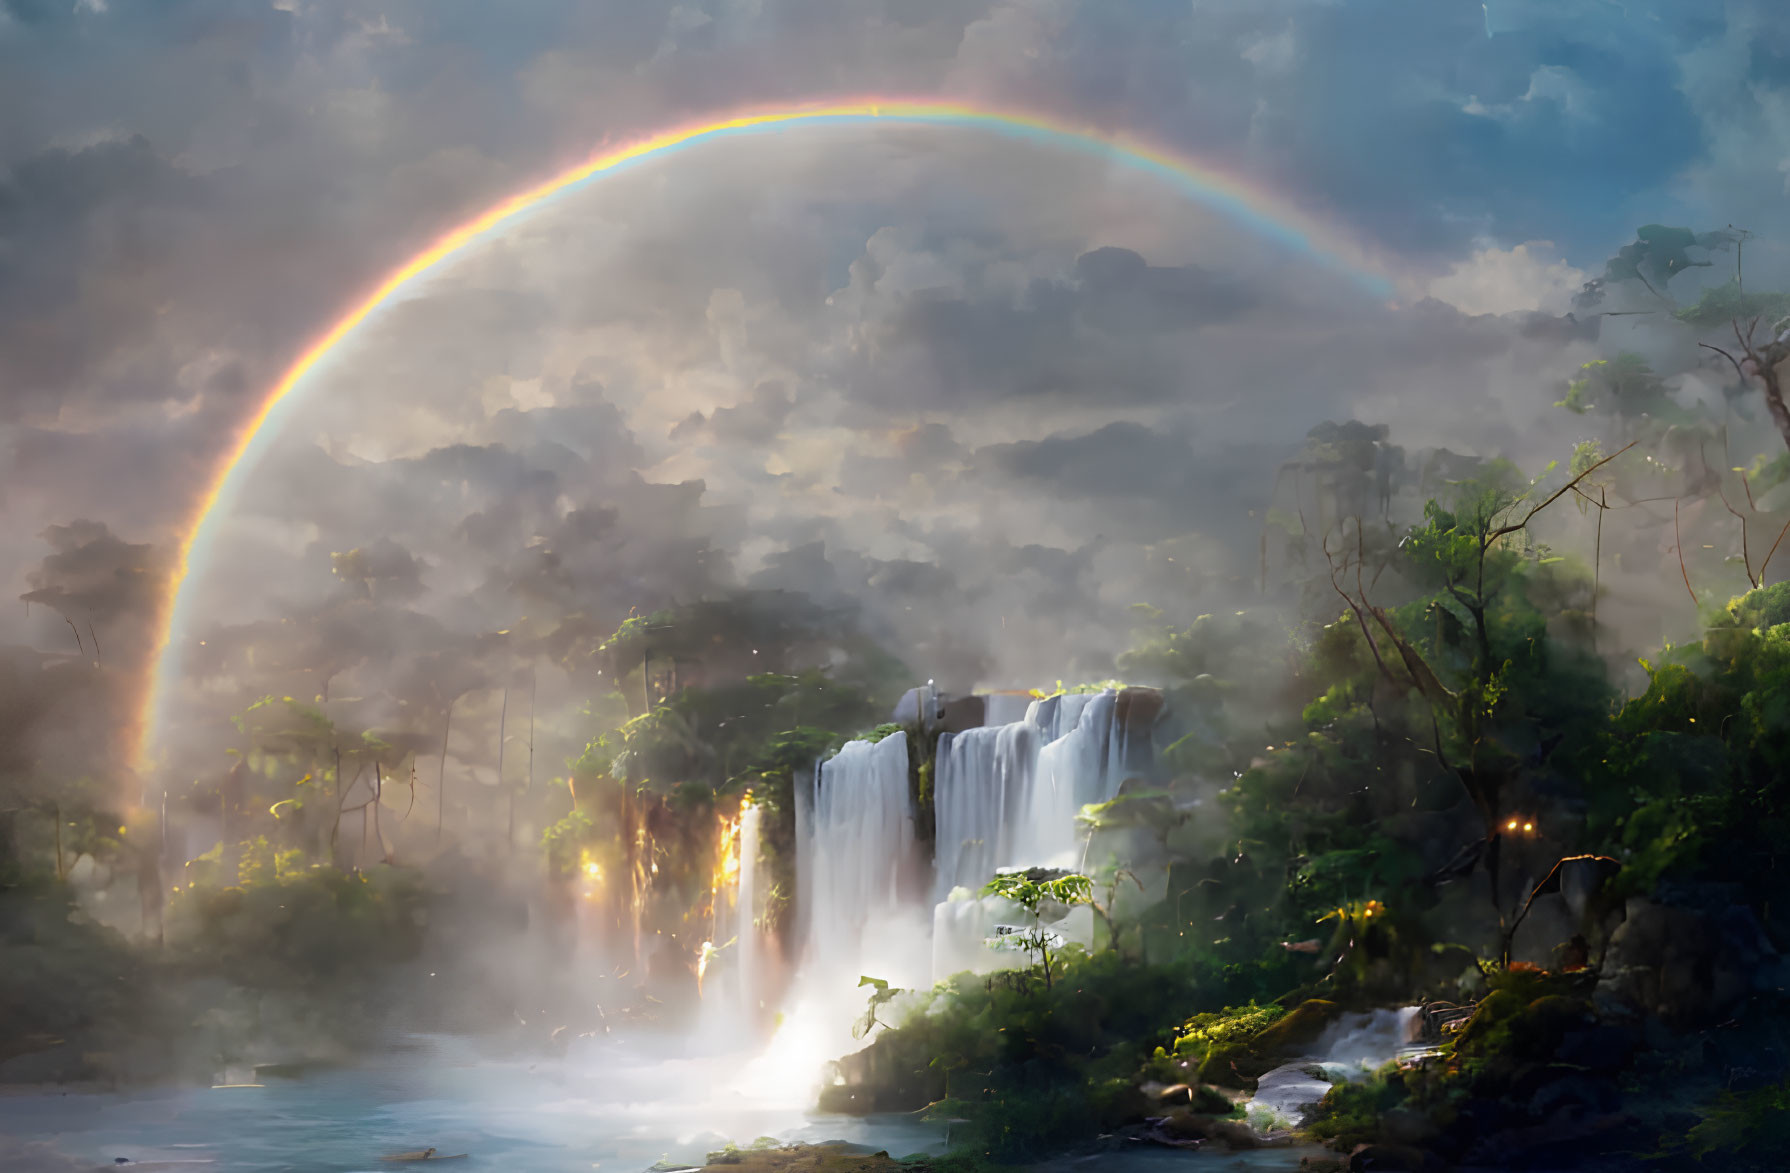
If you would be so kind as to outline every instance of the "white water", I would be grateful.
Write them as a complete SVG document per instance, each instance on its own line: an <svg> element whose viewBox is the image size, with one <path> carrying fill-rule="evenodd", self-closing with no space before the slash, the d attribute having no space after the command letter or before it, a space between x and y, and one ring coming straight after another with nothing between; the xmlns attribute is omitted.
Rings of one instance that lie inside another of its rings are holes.
<svg viewBox="0 0 1790 1173"><path fill-rule="evenodd" d="M1000 867L1012 864L1016 838L1011 823L1028 802L1040 743L1040 730L1027 719L1006 725L977 728L941 737L935 769L935 903L944 902L955 888L979 889Z"/></svg>
<svg viewBox="0 0 1790 1173"><path fill-rule="evenodd" d="M1363 1078L1409 1049L1417 1033L1421 1011L1417 1006L1392 1010L1382 1009L1363 1014L1344 1015L1327 1028L1315 1043L1310 1055L1273 1069L1261 1077L1246 1110L1252 1126L1262 1130L1296 1126L1308 1109L1320 1102L1334 1084Z"/></svg>
<svg viewBox="0 0 1790 1173"><path fill-rule="evenodd" d="M737 986L740 1010L748 1023L755 1027L762 1016L764 998L762 976L765 949L760 920L761 899L760 866L760 832L762 812L757 803L743 806L740 818L740 862L737 903L738 977Z"/></svg>
<svg viewBox="0 0 1790 1173"><path fill-rule="evenodd" d="M1129 747L1126 727L1119 717L1117 692L1108 690L1095 694L1066 694L1032 701L1022 719L1003 726L987 726L941 737L936 768L935 803L936 818L934 903L944 902L956 887L978 890L999 868L1036 866L1079 867L1083 840L1075 820L1083 806L1112 800L1124 780ZM991 715L1006 706L989 705Z"/></svg>
<svg viewBox="0 0 1790 1173"><path fill-rule="evenodd" d="M990 721L1015 716L1024 702L1024 717L941 737L935 771L935 862L929 876L921 864L908 774L910 745L901 732L874 743L854 741L821 766L796 795L798 925L801 960L777 1033L754 1069L766 1080L811 1079L823 1062L862 1046L849 1029L867 1003L858 979L869 975L903 989L923 989L952 974L1024 965L1033 959L1022 952L989 948L998 925L1022 925L1027 917L1010 903L976 895L998 869L1027 866L1078 867L1085 846L1075 819L1082 806L1111 800L1126 776L1128 741L1115 690L1035 699L998 693L985 703ZM1059 939L1092 945L1095 918L1085 907L1046 928ZM930 696L916 691L908 718L930 710Z"/></svg>
<svg viewBox="0 0 1790 1173"><path fill-rule="evenodd" d="M765 1051L747 1066L751 1079L813 1090L825 1064L864 1045L851 1034L852 1023L865 1009L868 991L859 987L860 977L871 976L906 990L929 985L928 923L918 898L921 882L906 734L897 732L875 743L854 740L818 767L808 785L796 787L797 877L802 955L793 986L785 998L779 1026Z"/></svg>
<svg viewBox="0 0 1790 1173"><path fill-rule="evenodd" d="M875 743L851 741L817 771L801 865L806 862L808 875L803 885L810 911L807 929L807 966L821 970L855 970L867 960L887 956L881 927L899 913L904 890L910 886L917 867L914 809L910 791L907 735L897 732Z"/></svg>
<svg viewBox="0 0 1790 1173"><path fill-rule="evenodd" d="M1118 719L1117 692L1108 690L1095 694L1064 695L1037 702L1031 719L1047 732L1046 741L1038 755L1020 852L1023 858L1014 862L1022 866L1029 862L1074 869L1081 864L1076 816L1083 806L1111 801L1124 780L1125 731Z"/></svg>

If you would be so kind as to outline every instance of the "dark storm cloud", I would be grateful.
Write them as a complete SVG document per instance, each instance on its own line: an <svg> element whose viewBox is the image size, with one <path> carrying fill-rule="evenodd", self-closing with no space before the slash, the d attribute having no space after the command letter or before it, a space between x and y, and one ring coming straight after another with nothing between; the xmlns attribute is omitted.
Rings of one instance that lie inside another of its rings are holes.
<svg viewBox="0 0 1790 1173"><path fill-rule="evenodd" d="M1263 308L1263 296L1235 279L1192 266L1152 266L1137 252L1107 246L1077 258L1072 275L1061 280L1034 279L1021 290L982 289L978 273L964 274L965 289L934 288L896 294L886 302L877 297L878 265L867 257L854 268L854 285L866 288L878 317L870 323L870 339L853 355L853 393L897 408L960 406L981 399L1021 398L1148 402L1184 396L1190 388L1185 347L1200 329L1232 321Z"/></svg>
<svg viewBox="0 0 1790 1173"><path fill-rule="evenodd" d="M1017 482L1021 490L1044 493L1063 501L1089 502L1105 533L1147 543L1182 533L1231 528L1243 522L1251 508L1263 508L1272 486L1272 467L1295 450L1297 445L1197 446L1184 434L1118 421L1089 432L1053 434L1040 440L989 446L976 452L974 460L985 479Z"/></svg>

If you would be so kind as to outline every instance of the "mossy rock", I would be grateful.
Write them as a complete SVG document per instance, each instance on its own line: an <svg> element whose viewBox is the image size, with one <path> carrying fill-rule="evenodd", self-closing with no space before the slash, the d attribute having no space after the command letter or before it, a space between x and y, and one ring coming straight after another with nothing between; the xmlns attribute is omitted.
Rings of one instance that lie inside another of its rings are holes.
<svg viewBox="0 0 1790 1173"><path fill-rule="evenodd" d="M1520 996L1509 990L1495 990L1479 1002L1473 1013L1458 1033L1454 1042L1455 1055L1466 1057L1482 1053L1492 1032L1506 1020L1519 1013L1525 1003Z"/></svg>
<svg viewBox="0 0 1790 1173"><path fill-rule="evenodd" d="M1233 1149L1259 1148L1260 1140L1246 1122L1229 1115L1218 1115L1182 1110L1172 1114L1163 1121L1162 1128L1164 1132L1178 1140L1200 1140L1215 1141Z"/></svg>
<svg viewBox="0 0 1790 1173"><path fill-rule="evenodd" d="M1277 1065L1277 1061L1262 1054L1250 1042L1212 1048L1200 1065L1198 1076L1201 1084L1243 1090L1252 1090L1257 1079Z"/></svg>
<svg viewBox="0 0 1790 1173"><path fill-rule="evenodd" d="M1308 999L1282 1018L1256 1035L1251 1044L1256 1051L1267 1054L1291 1054L1304 1051L1312 1045L1329 1025L1342 1013L1342 1008L1335 1002L1318 999Z"/></svg>
<svg viewBox="0 0 1790 1173"><path fill-rule="evenodd" d="M1343 1011L1336 1002L1310 998L1246 1040L1211 1047L1197 1071L1200 1082L1223 1088L1252 1089L1256 1079L1282 1062L1285 1057L1305 1052Z"/></svg>
<svg viewBox="0 0 1790 1173"><path fill-rule="evenodd" d="M728 1173L896 1173L904 1166L885 1152L865 1152L844 1144L827 1144L768 1147L734 1148L709 1155L707 1167L711 1169L725 1168Z"/></svg>
<svg viewBox="0 0 1790 1173"><path fill-rule="evenodd" d="M1514 991L1504 990L1490 994L1471 1018L1455 1045L1455 1054L1463 1058L1492 1058L1531 1063L1551 1057L1570 1033L1596 1023L1596 1017L1591 1005L1582 999L1560 994L1545 995L1525 1004Z"/></svg>

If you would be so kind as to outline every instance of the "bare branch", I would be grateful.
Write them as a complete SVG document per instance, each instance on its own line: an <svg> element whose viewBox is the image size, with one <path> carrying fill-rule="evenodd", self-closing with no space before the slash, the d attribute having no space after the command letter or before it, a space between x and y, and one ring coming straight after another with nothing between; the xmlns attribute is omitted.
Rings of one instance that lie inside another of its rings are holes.
<svg viewBox="0 0 1790 1173"><path fill-rule="evenodd" d="M1533 518L1596 471L1636 446L1639 441L1632 441L1621 449L1599 460L1575 476L1565 485L1529 510L1520 521L1496 528L1488 533L1481 545L1487 546L1497 539L1525 528Z"/></svg>
<svg viewBox="0 0 1790 1173"><path fill-rule="evenodd" d="M1786 534L1790 532L1790 521L1787 521L1769 550L1759 569L1759 581L1757 585L1764 586L1766 568L1769 564Z"/></svg>
<svg viewBox="0 0 1790 1173"><path fill-rule="evenodd" d="M1738 377L1744 381L1747 377L1741 363L1731 354L1721 348L1708 343L1698 342L1699 347L1710 350L1728 360L1735 370Z"/></svg>
<svg viewBox="0 0 1790 1173"><path fill-rule="evenodd" d="M1740 521L1743 552L1743 566L1750 585L1755 588L1760 585L1753 573L1750 560L1748 519L1734 508L1726 496L1718 480L1717 488L1719 496L1727 510ZM1744 476L1741 483L1745 484Z"/></svg>
<svg viewBox="0 0 1790 1173"><path fill-rule="evenodd" d="M1690 582L1683 553L1679 525L1679 510L1677 502L1675 502L1674 515L1674 525L1675 547L1680 565L1684 583L1694 605L1700 605Z"/></svg>

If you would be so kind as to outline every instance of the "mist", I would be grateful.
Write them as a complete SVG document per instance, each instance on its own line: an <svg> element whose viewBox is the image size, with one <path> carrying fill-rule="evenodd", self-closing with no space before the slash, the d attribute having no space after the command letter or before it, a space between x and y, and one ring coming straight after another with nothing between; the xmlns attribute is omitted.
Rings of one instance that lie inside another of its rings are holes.
<svg viewBox="0 0 1790 1173"><path fill-rule="evenodd" d="M1780 1037L1769 829L1777 826L1775 678L1790 436L1777 379L1790 266L1781 169L1784 63L1763 50L1784 19L1763 4L1563 15L1511 0L1457 13L1424 5L969 3L665 6L235 4L0 6L0 567L18 602L0 620L0 1074L21 1105L73 1088L87 1106L0 1113L1 1151L49 1169L177 1160L187 1144L246 1169L308 1153L335 1169L414 1149L545 1169L593 1159L646 1166L800 1160L810 1142L1007 1166L1148 1146L1350 1161L1377 1145L1462 1169L1561 1119L1499 1065L1519 1050L1478 1008L1559 997L1634 1045L1595 1076L1665 1070L1717 1021ZM656 156L549 200L403 288L301 379L214 504L218 467L290 364L383 277L454 225L598 150L720 113L884 92L1021 112L1153 143L1298 209L1363 260L1341 272L1319 236L1271 235L1126 160L963 126L797 124ZM194 1135L132 1116L150 1096L240 1093L362 1130L327 1153L296 1133L251 1156L221 1121ZM1688 1099L1723 1113L1786 1074L1762 1049L1683 1076ZM1667 1117L1578 1154L1752 1152ZM1506 1114L1462 1124L1435 1106L1468 1066ZM1648 1116L1633 1079L1572 1118ZM1407 1116L1403 1134L1361 1123L1368 1094ZM964 1041L1012 1029L1038 1045L1028 1057ZM1385 1092L1383 1062L1420 1073Z"/></svg>

